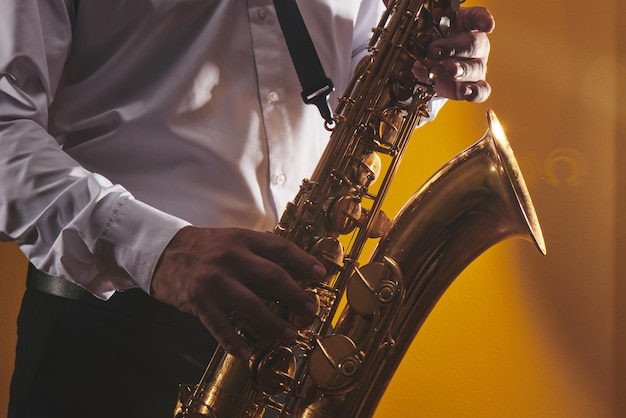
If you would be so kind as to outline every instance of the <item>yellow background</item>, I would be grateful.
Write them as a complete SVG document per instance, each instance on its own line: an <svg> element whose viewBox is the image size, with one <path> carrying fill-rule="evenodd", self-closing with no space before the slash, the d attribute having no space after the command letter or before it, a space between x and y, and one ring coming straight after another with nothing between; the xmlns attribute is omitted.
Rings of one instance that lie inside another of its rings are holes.
<svg viewBox="0 0 626 418"><path fill-rule="evenodd" d="M621 16L626 16L626 6L616 0L595 3L578 0L468 1L466 5L485 5L497 16L488 75L494 91L487 104L450 103L435 122L419 130L410 146L386 206L392 214L418 186L443 163L482 136L486 128L484 109L491 106L501 119L522 168L540 218L548 247L548 255L542 258L530 242L511 239L491 249L464 271L441 299L416 338L381 403L375 417L478 418L626 418L626 306L625 262L626 223L620 219L626 204L619 192L626 184L626 171L618 157L626 153L626 98L626 35L618 32ZM24 285L25 261L13 244L0 244L0 416L6 411L15 340L15 321Z"/></svg>

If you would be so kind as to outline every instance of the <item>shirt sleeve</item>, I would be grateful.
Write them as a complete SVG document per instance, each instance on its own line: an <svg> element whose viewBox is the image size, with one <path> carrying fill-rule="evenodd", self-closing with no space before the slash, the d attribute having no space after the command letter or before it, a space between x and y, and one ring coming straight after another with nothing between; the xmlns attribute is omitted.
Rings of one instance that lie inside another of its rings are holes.
<svg viewBox="0 0 626 418"><path fill-rule="evenodd" d="M74 8L72 0L6 0L0 18L0 241L15 240L31 262L42 271L65 278L82 286L100 298L106 299L117 290L138 286L149 293L151 277L161 252L177 231L188 223L136 200L128 191L97 174L87 171L65 153L47 130L49 105L53 101L71 45L71 30Z"/></svg>

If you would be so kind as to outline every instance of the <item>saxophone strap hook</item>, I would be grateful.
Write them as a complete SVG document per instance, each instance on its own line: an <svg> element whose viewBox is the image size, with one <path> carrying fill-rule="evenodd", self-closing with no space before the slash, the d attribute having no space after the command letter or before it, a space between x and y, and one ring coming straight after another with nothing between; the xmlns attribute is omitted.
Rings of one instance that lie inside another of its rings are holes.
<svg viewBox="0 0 626 418"><path fill-rule="evenodd" d="M274 5L280 26L284 36L294 67L303 90L301 94L304 104L314 104L327 124L334 124L332 114L328 101L328 97L334 90L334 83L326 74L314 44L295 0L274 0Z"/></svg>

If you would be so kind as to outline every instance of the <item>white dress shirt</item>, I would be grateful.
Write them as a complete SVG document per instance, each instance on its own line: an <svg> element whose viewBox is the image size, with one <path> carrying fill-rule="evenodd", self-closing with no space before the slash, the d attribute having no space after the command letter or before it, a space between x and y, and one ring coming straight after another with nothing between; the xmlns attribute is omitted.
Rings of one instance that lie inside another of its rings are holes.
<svg viewBox="0 0 626 418"><path fill-rule="evenodd" d="M212 227L235 226L270 231L288 201L293 198L303 178L310 175L329 138L316 107L302 104L299 85L271 0L83 0L76 4L71 0L6 0L0 19L0 240L17 240L23 252L37 268L79 284L99 297L108 298L115 290L138 286L149 292L151 275L163 249L179 229L188 224ZM381 0L300 0L299 5L327 74L341 93L382 12Z"/></svg>

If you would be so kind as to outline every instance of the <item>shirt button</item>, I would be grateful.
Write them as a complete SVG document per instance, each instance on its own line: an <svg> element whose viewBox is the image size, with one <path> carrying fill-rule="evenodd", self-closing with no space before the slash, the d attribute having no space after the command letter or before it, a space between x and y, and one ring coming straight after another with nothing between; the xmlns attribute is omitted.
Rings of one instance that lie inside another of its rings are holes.
<svg viewBox="0 0 626 418"><path fill-rule="evenodd" d="M278 92L274 91L269 91L267 95L267 98L270 103L274 103L278 101L280 96L279 96Z"/></svg>
<svg viewBox="0 0 626 418"><path fill-rule="evenodd" d="M286 180L286 178L285 174L281 173L275 176L275 183L280 186L281 185L285 184Z"/></svg>
<svg viewBox="0 0 626 418"><path fill-rule="evenodd" d="M262 7L258 9L257 14L260 19L263 20L267 17L268 12L266 8Z"/></svg>

